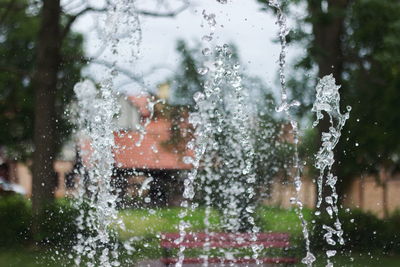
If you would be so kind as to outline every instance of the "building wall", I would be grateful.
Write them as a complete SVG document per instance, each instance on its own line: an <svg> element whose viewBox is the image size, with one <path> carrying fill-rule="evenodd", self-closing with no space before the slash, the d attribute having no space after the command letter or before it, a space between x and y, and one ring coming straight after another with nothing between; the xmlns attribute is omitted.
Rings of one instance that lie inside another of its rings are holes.
<svg viewBox="0 0 400 267"><path fill-rule="evenodd" d="M375 178L370 176L355 179L351 184L344 200L344 206L352 208L359 208L366 212L370 212L381 218L384 217L384 190L382 186L378 184ZM287 183L283 184L279 182L272 184L272 190L271 194L264 202L264 204L285 208L294 207L290 202L290 198L295 196L295 192L293 183ZM389 214L397 210L400 210L400 174L391 177L387 177L386 183L387 183L386 197L387 201L387 209ZM310 179L304 179L301 190L299 194L300 199L305 206L311 208L315 208L316 194L315 184Z"/></svg>
<svg viewBox="0 0 400 267"><path fill-rule="evenodd" d="M294 206L290 202L290 198L295 197L296 193L294 187L292 183L282 183L276 182L271 185L271 193L269 197L264 201L264 204L269 205L276 206L284 208L289 208ZM314 207L316 196L315 187L313 183L309 179L305 179L302 184L301 189L299 193L299 198L304 205L305 206L310 208Z"/></svg>
<svg viewBox="0 0 400 267"><path fill-rule="evenodd" d="M27 197L30 197L32 193L31 189L32 185L32 175L29 167L27 164L19 162L15 162L11 164L10 169L12 181L19 184L24 187ZM59 181L58 182L58 186L55 193L55 197L62 197L66 194L65 183L65 176L73 167L73 162L69 161L56 161L54 165L54 170L57 172Z"/></svg>
<svg viewBox="0 0 400 267"><path fill-rule="evenodd" d="M348 192L347 197L344 204L347 206L361 209L372 213L380 217L384 217L384 196L385 192L383 186L379 185L374 177L368 176L354 180ZM389 214L392 213L398 209L400 209L400 176L398 173L396 176L390 177L386 181L386 188L387 209Z"/></svg>

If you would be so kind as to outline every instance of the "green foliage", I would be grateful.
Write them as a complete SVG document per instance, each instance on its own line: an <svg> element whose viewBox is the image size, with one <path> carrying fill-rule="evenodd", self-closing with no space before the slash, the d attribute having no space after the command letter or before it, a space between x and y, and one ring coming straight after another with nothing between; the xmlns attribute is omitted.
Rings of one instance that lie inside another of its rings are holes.
<svg viewBox="0 0 400 267"><path fill-rule="evenodd" d="M34 97L34 89L32 83L32 79L36 57L37 39L40 21L40 14L32 11L34 2L26 0L15 0L14 7L2 19L0 23L0 126L0 146L5 147L8 154L14 158L25 159L30 157L33 150ZM59 147L68 137L70 126L64 112L73 95L73 86L80 78L80 71L83 66L82 58L83 54L83 37L79 34L69 32L62 43L61 56L62 60L58 76L57 99L55 104L56 108L57 130L58 134L57 138ZM0 0L0 10L2 14L6 13L5 7L9 1ZM55 37L54 42L60 41Z"/></svg>
<svg viewBox="0 0 400 267"><path fill-rule="evenodd" d="M32 237L30 229L32 217L30 201L21 195L0 196L0 227L1 231L0 238L0 246L15 246L28 243L34 241L39 241L42 245L70 246L76 238L78 231L75 221L79 211L73 206L71 201L67 199L58 199L54 202L46 207L44 214L40 218L43 226L38 236Z"/></svg>
<svg viewBox="0 0 400 267"><path fill-rule="evenodd" d="M398 142L398 133L400 129L400 115L397 102L400 98L400 36L400 2L388 0L331 1L319 0L291 0L284 9L290 17L291 11L290 6L305 7L305 15L297 18L297 26L289 35L289 41L306 49L307 53L295 61L288 80L288 85L291 89L292 96L301 100L304 107L298 111L300 116L310 119L310 111L315 95L315 87L318 70L324 67L326 72L326 64L332 65L331 71L342 86L340 90L343 101L343 106L348 105L352 106L350 118L346 123L341 140L336 150L336 156L340 165L336 172L339 177L339 186L346 187L350 182L351 177L355 177L361 173L377 173L379 168L383 167L392 171L397 171L400 166L400 142ZM265 10L273 10L267 6L267 0L258 0ZM310 148L308 156L317 151ZM338 53L335 58L330 57L333 52ZM346 179L341 183L342 178Z"/></svg>
<svg viewBox="0 0 400 267"><path fill-rule="evenodd" d="M26 242L30 237L30 230L31 216L30 203L23 197L19 195L12 195L8 196L0 196L0 227L1 231L0 236L0 247L9 246L13 246L21 244Z"/></svg>
<svg viewBox="0 0 400 267"><path fill-rule="evenodd" d="M390 218L383 220L376 217L375 215L355 209L348 212L342 211L339 216L342 224L342 228L344 232L345 245L339 249L346 251L363 251L365 252L378 251L387 253L400 252L400 230L398 229L399 215L400 213L396 213ZM311 241L312 246L317 250L329 249L323 238L324 231L322 229L322 224L330 225L331 221L326 213L325 215L315 216L314 219Z"/></svg>
<svg viewBox="0 0 400 267"><path fill-rule="evenodd" d="M79 231L75 222L75 220L79 214L79 212L73 205L72 201L67 199L58 199L47 206L45 210L43 215L41 216L42 220L41 224L42 224L40 235L34 238L46 244L69 246L73 244Z"/></svg>
<svg viewBox="0 0 400 267"><path fill-rule="evenodd" d="M353 11L350 18L353 34L347 37L348 45L346 50L348 57L345 72L346 76L343 93L345 98L353 107L351 117L348 122L349 141L343 144L346 155L349 159L342 165L347 172L362 171L377 172L379 167L383 167L394 170L400 168L400 143L397 138L400 130L400 114L398 110L398 99L400 99L400 52L400 2L387 0L382 1L364 0L356 1L352 8ZM355 148L355 143L361 144Z"/></svg>
<svg viewBox="0 0 400 267"><path fill-rule="evenodd" d="M179 68L175 72L167 81L171 86L172 95L170 100L171 104L177 106L181 105L187 107L192 111L195 105L193 97L196 92L204 92L203 85L205 81L204 77L198 73L198 69L203 66L203 63L205 56L201 54L199 42L194 48L189 46L184 40L177 40L176 50L180 56ZM232 60L239 62L238 50L234 44L230 44L229 46L232 52Z"/></svg>
<svg viewBox="0 0 400 267"><path fill-rule="evenodd" d="M176 74L172 77L171 77L169 82L172 88L172 103L176 105L186 105L190 107L194 106L193 96L196 92L203 91L202 85L204 81L201 75L199 75L197 70L200 66L199 61L198 63L199 53L198 49L193 49L189 48L187 44L182 40L178 40L176 50L181 56L180 68Z"/></svg>
<svg viewBox="0 0 400 267"><path fill-rule="evenodd" d="M0 47L0 66L1 70L0 75L0 124L4 126L0 130L0 146L6 146L10 152L17 151L24 155L30 152L27 148L31 148L31 142L33 131L33 123L34 117L33 113L34 105L33 103L34 93L31 83L31 77L35 60L36 38L39 25L39 20L34 16L27 15L23 9L20 9L11 16L6 17L6 19L0 26L1 31L0 35L2 40ZM27 1L17 1L23 4ZM3 4L7 1L1 1Z"/></svg>

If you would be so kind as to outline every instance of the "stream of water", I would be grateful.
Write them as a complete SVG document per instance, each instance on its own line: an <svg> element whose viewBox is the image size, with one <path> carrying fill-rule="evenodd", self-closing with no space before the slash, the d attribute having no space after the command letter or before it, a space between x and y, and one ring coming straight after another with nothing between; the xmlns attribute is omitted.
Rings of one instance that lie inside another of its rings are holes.
<svg viewBox="0 0 400 267"><path fill-rule="evenodd" d="M190 114L189 121L194 129L194 137L186 147L193 152L193 156L184 158L185 163L193 165L184 182L183 200L181 206L179 229L180 237L176 242L183 241L191 226L186 219L189 210L194 210L201 204L206 206L204 221L206 233L210 233L213 227L210 222L210 215L213 209L219 210L221 215L220 229L227 232L245 232L253 234L255 239L260 230L255 223L254 215L257 204L257 177L255 171L254 161L256 150L252 132L258 128L253 119L254 115L252 95L249 88L244 85L240 65L235 57L230 46L226 44L215 45L215 30L218 25L216 15L203 10L202 16L210 31L202 37L203 65L198 67L198 73L204 78L203 91L194 95L195 111ZM81 209L76 223L81 231L74 249L76 253L75 264L80 265L84 259L88 266L120 266L119 255L120 245L113 241L116 225L124 230L124 223L119 219L116 205L117 201L117 194L111 184L114 165L113 150L114 146L115 118L119 113L117 94L113 83L118 74L115 59L111 68L107 70L98 88L91 82L87 80L77 84L74 89L77 97L79 138L83 167L78 173L81 177L75 204ZM322 78L316 87L316 100L312 110L317 116L314 126L327 114L331 124L329 131L321 134L322 145L316 156L316 167L320 172L317 182L319 191L317 209L324 200L328 204L326 210L333 221L333 226L323 225L325 232L324 238L329 245L344 244L343 231L338 217L337 196L335 185L338 178L331 173L334 162L333 150L338 142L344 125L350 114L340 112L340 96L334 78L330 75ZM286 37L289 32L286 21L286 17L278 1L272 0L268 2L276 11L281 49L279 57L279 75L281 96L280 103L276 108L276 112L283 112L291 126L291 132L293 136L294 150L292 173L295 194L290 200L295 206L302 228L306 253L301 262L311 267L316 258L311 251L308 224L303 214L303 205L299 196L302 184L302 166L298 150L300 134L299 124L293 115L293 110L301 104L296 100L289 101L286 83ZM119 52L119 45L126 37L132 46L131 61L135 56L140 37L140 25L133 0L119 0L107 14L104 23L105 42L112 56L117 56ZM151 116L139 130L141 138L133 145L140 146L144 138L146 126L150 123ZM183 266L185 247L181 246L178 253L179 260L176 266ZM205 241L203 256L207 267L210 249ZM330 187L331 195L323 199L321 194L323 186ZM261 247L252 246L252 258L257 260ZM326 252L328 259L328 266L332 266L330 259L337 251L333 248ZM236 255L230 252L225 252L225 259L235 259ZM153 113L156 102L149 103L149 110ZM217 0L222 4L227 4L226 0ZM124 248L130 250L129 244L125 244Z"/></svg>

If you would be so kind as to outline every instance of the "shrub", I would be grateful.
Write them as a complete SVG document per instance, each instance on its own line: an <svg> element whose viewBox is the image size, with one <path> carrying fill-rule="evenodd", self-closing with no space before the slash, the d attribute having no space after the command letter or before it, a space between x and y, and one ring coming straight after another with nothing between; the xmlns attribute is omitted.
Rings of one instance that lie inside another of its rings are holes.
<svg viewBox="0 0 400 267"><path fill-rule="evenodd" d="M78 233L78 229L75 223L75 220L79 213L78 209L74 207L71 200L67 199L58 199L47 206L43 216L42 215L43 220L41 223L41 229L40 236L35 238L36 239L49 244L58 244L67 245L72 244L76 237Z"/></svg>
<svg viewBox="0 0 400 267"><path fill-rule="evenodd" d="M387 239L386 249L391 252L400 253L400 210L396 210L388 219L388 224L389 224L386 230Z"/></svg>
<svg viewBox="0 0 400 267"><path fill-rule="evenodd" d="M0 246L11 246L23 244L33 240L30 229L32 219L31 204L29 200L22 196L18 195L10 195L6 196L0 196ZM38 236L35 236L34 239L51 244L61 244L66 245L71 243L76 237L78 230L75 223L75 219L78 214L78 210L72 206L72 202L67 199L59 199L47 206L44 213L41 217L41 231Z"/></svg>
<svg viewBox="0 0 400 267"><path fill-rule="evenodd" d="M0 246L11 246L16 245L22 243L26 241L30 238L30 233L31 213L30 202L22 196L18 195L10 195L8 196L0 196Z"/></svg>
<svg viewBox="0 0 400 267"><path fill-rule="evenodd" d="M398 246L394 240L397 235L393 233L396 229L396 225L392 218L385 220L380 219L370 213L366 213L360 210L356 209L349 212L341 211L340 214L340 219L344 233L345 244L342 248L346 250L367 251L383 251L388 252L393 250L396 245ZM328 215L314 216L315 223L313 223L313 229L311 238L314 249L321 250L325 250L329 248L322 235L326 232L322 228L323 224L330 225L334 224ZM400 215L399 217L399 223L400 221Z"/></svg>

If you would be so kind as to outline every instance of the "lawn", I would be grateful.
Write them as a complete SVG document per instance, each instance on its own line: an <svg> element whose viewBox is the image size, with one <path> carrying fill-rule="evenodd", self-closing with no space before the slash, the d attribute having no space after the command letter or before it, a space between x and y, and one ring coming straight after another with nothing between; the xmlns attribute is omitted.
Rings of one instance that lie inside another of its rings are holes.
<svg viewBox="0 0 400 267"><path fill-rule="evenodd" d="M132 255L123 254L123 259L135 262L148 258L156 259L161 257L161 251L159 245L159 234L163 232L177 232L180 220L179 215L182 209L176 208L171 208L167 209L141 210L126 210L120 211L120 215L125 223L126 229L117 231L121 241L129 241L136 250ZM72 266L71 261L68 257L69 251L63 252L60 250L52 249L36 251L28 248L20 248L10 249L0 249L0 267L15 266L27 267L50 266L48 267ZM257 223L263 232L271 231L274 232L289 232L294 238L296 242L301 241L301 229L298 217L294 211L268 207L262 207L257 210ZM335 266L400 266L400 256L391 256L374 253L370 255L366 253L362 254L353 253L351 256L338 255L334 258ZM199 208L194 212L190 212L185 216L185 221L189 222L191 231L201 231L205 227L204 223L205 209ZM210 221L211 229L218 231L218 223L219 219L218 212L212 211L210 217ZM316 266L326 266L324 254L317 256L318 260ZM304 213L306 219L310 220L312 215L310 210L305 210ZM122 263L121 266L132 266L133 264ZM187 251L190 255L193 252Z"/></svg>
<svg viewBox="0 0 400 267"><path fill-rule="evenodd" d="M119 212L125 224L126 231L119 231L119 235L122 240L126 240L130 238L139 236L146 237L153 237L162 232L177 232L180 220L179 215L181 209L177 208L172 208L168 209L140 210L126 210ZM256 211L257 223L265 233L269 231L276 232L288 232L295 236L300 236L302 230L299 219L294 211L270 207L261 207ZM204 222L205 212L204 208L198 208L195 212L191 211L185 217L185 221L191 224L190 230L199 231L205 228ZM219 215L217 211L213 210L209 219L212 230L218 230ZM310 221L311 215L311 211L305 208L304 213L306 219Z"/></svg>
<svg viewBox="0 0 400 267"><path fill-rule="evenodd" d="M126 226L126 231L119 230L119 238L124 241L134 237L142 237L151 238L162 232L177 232L180 221L179 214L182 210L178 208L171 208L167 209L139 210L126 210L119 212ZM194 231L199 231L205 228L204 221L205 213L205 209L200 208L195 211L189 211L187 215L184 218L185 222L190 222L190 229ZM211 228L215 230L219 221L217 211L212 211L209 219Z"/></svg>
<svg viewBox="0 0 400 267"><path fill-rule="evenodd" d="M370 254L372 255L364 254L354 254L350 256L335 256L333 261L335 266L356 267L374 267L378 266L387 267L396 267L400 266L400 256L384 256L377 254ZM317 262L315 266L319 267L326 266L326 263L321 254ZM299 266L305 266L300 264L299 264Z"/></svg>
<svg viewBox="0 0 400 267"><path fill-rule="evenodd" d="M53 251L33 251L26 249L20 249L18 250L4 250L0 251L0 266L3 267L59 267L64 266L66 267L73 266L65 255L60 254L58 255ZM339 255L335 257L335 266L358 267L374 267L378 266L391 267L396 267L400 266L400 256L383 256L376 254L369 255L365 254L354 254L350 256L341 256ZM315 266L319 267L325 266L326 264L321 254L321 260L319 260ZM305 265L299 264L297 266L303 266ZM122 264L121 266L130 266Z"/></svg>

